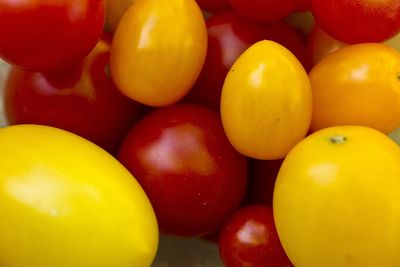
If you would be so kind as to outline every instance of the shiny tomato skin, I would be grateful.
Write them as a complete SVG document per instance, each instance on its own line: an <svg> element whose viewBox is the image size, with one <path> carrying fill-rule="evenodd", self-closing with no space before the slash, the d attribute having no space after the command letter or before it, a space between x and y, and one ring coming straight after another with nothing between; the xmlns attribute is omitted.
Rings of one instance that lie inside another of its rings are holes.
<svg viewBox="0 0 400 267"><path fill-rule="evenodd" d="M93 51L82 64L66 71L51 73L25 71L16 67L12 68L7 81L5 92L5 114L10 124L42 124L64 129L77 134L97 144L112 153L116 153L123 138L133 123L140 116L140 105L122 95L115 86L107 72L109 61L109 53L110 45L105 41L100 41Z"/></svg>
<svg viewBox="0 0 400 267"><path fill-rule="evenodd" d="M239 205L245 193L247 180L247 160L235 151L225 136L219 115L206 108L190 104L178 104L178 105L162 108L150 113L135 124L123 143L118 158L135 176L146 192L154 207L161 230L170 234L188 236L197 236L209 233L217 229L223 222Z"/></svg>
<svg viewBox="0 0 400 267"><path fill-rule="evenodd" d="M38 71L45 71L65 69L82 60L92 49L96 44L102 33L105 17L105 4L104 0L26 0L17 1L5 0L0 2L0 57L13 65L17 65L23 68Z"/></svg>
<svg viewBox="0 0 400 267"><path fill-rule="evenodd" d="M219 240L219 248L222 259L226 267L291 267L293 266L287 257L283 249L278 237L275 226L272 209L270 206L258 205L251 205L243 208L237 211L226 223L221 232Z"/></svg>
<svg viewBox="0 0 400 267"><path fill-rule="evenodd" d="M355 0L351 1L335 0L311 0L311 9L318 25L331 36L340 41L351 44L357 43L376 42L381 42L397 34L400 30L400 2L397 0L373 1L369 0Z"/></svg>
<svg viewBox="0 0 400 267"><path fill-rule="evenodd" d="M221 92L225 78L230 68L238 57L249 47L253 44L264 39L273 40L287 47L303 64L308 69L307 55L305 41L302 34L287 24L282 22L277 23L263 24L250 21L242 17L231 10L227 10L213 15L207 20L208 42L208 47L206 59L202 70L198 79L186 98L188 100L211 107L215 110L219 110Z"/></svg>
<svg viewBox="0 0 400 267"><path fill-rule="evenodd" d="M249 19L260 22L267 22L278 21L284 18L294 11L296 7L296 0L227 0L233 9L241 15Z"/></svg>

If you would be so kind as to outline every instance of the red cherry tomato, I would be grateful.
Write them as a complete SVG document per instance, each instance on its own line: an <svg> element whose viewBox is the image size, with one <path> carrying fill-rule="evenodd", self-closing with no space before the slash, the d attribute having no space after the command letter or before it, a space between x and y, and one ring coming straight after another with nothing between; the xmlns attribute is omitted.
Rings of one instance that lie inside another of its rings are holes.
<svg viewBox="0 0 400 267"><path fill-rule="evenodd" d="M128 131L132 124L139 116L139 104L123 96L115 86L107 72L109 61L109 54L110 46L106 41L101 41L83 63L67 71L47 73L25 71L15 67L11 70L6 87L5 96L6 115L10 124L39 124L52 126L70 131L92 141L110 152L116 152L124 136Z"/></svg>
<svg viewBox="0 0 400 267"><path fill-rule="evenodd" d="M284 18L294 11L296 7L296 0L228 0L231 6L241 15L255 21L264 22L278 21Z"/></svg>
<svg viewBox="0 0 400 267"><path fill-rule="evenodd" d="M397 34L400 30L400 5L399 0L371 1L372 0L354 0L350 1L336 0L311 0L311 9L316 20L323 30L336 39L343 42L350 43L377 42L383 41Z"/></svg>
<svg viewBox="0 0 400 267"><path fill-rule="evenodd" d="M249 165L250 169L248 193L248 201L253 204L265 204L272 205L273 193L276 179L281 165L283 160L252 160Z"/></svg>
<svg viewBox="0 0 400 267"><path fill-rule="evenodd" d="M237 58L249 47L258 41L265 39L269 39L277 42L285 46L295 54L304 64L308 66L305 41L301 33L285 23L261 24L250 21L238 15L234 11L227 10L213 15L207 20L208 40L208 47L206 59L201 73L194 86L186 98L186 100L209 106L216 110L219 110L221 92L225 78L230 68Z"/></svg>
<svg viewBox="0 0 400 267"><path fill-rule="evenodd" d="M196 0L200 7L204 10L211 12L217 12L222 10L228 7L228 3L227 0Z"/></svg>
<svg viewBox="0 0 400 267"><path fill-rule="evenodd" d="M220 118L217 114L203 107L189 104L181 104L159 109L147 115L133 127L122 145L118 159L129 169L143 187L154 207L161 230L170 234L190 236L203 235L217 229L223 222L239 205L245 193L247 180L247 160L233 149L225 135Z"/></svg>
<svg viewBox="0 0 400 267"><path fill-rule="evenodd" d="M310 0L296 0L296 7L295 11L298 12L302 12L306 11L310 9Z"/></svg>
<svg viewBox="0 0 400 267"><path fill-rule="evenodd" d="M84 59L96 44L102 32L105 18L105 0L19 0L2 0L0 3L0 57L12 64L28 69L39 71L57 70L66 68Z"/></svg>
<svg viewBox="0 0 400 267"><path fill-rule="evenodd" d="M274 222L272 208L268 206L255 205L243 208L236 212L226 223L221 232L219 242L219 252L226 267L289 267L293 266L287 257L283 249L277 234Z"/></svg>

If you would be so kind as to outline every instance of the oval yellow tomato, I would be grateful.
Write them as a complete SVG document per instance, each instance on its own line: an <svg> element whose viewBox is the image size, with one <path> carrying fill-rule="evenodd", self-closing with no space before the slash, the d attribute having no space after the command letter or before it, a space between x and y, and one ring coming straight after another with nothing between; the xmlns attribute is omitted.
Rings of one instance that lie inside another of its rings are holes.
<svg viewBox="0 0 400 267"><path fill-rule="evenodd" d="M45 126L19 125L0 129L0 260L1 266L20 267L87 267L91 266L102 267L130 267L134 266L147 267L151 265L156 253L158 242L158 230L155 215L150 203L141 187L132 176L118 161L101 149L84 139L65 131Z"/></svg>
<svg viewBox="0 0 400 267"><path fill-rule="evenodd" d="M241 153L249 157L267 160L283 158L292 147L305 136L308 130L311 118L312 100L310 84L307 74L297 59L286 48L272 41L260 41L249 48L239 57L230 70L224 84L221 97L221 113L224 129L232 145Z"/></svg>
<svg viewBox="0 0 400 267"><path fill-rule="evenodd" d="M400 54L394 49L386 45L369 43L347 46L327 56L312 69L309 75L313 92L313 114L311 126L312 131L331 126L342 125L363 125L377 129L385 133L389 133L400 126Z"/></svg>
<svg viewBox="0 0 400 267"><path fill-rule="evenodd" d="M207 31L202 13L195 0L140 0L130 7L121 20L114 36L111 52L111 74L118 88L127 96L141 103L152 106L165 106L179 101L191 88L198 76L204 63L207 47Z"/></svg>
<svg viewBox="0 0 400 267"><path fill-rule="evenodd" d="M106 15L105 30L111 33L114 33L123 15L134 2L136 0L106 0Z"/></svg>
<svg viewBox="0 0 400 267"><path fill-rule="evenodd" d="M379 131L361 126L337 126L318 131L303 140L291 150L285 159L277 177L273 199L274 216L279 237L288 256L296 267L375 267L379 266L392 267L400 266L400 258L398 252L400 241L400 150L397 144Z"/></svg>

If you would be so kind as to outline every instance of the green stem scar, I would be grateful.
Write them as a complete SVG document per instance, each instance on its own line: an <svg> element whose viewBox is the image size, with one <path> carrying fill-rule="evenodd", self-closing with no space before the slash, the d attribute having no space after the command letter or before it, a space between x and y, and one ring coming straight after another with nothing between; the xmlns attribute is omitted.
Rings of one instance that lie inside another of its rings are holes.
<svg viewBox="0 0 400 267"><path fill-rule="evenodd" d="M334 135L329 138L329 141L333 144L343 144L347 142L347 137L342 135Z"/></svg>

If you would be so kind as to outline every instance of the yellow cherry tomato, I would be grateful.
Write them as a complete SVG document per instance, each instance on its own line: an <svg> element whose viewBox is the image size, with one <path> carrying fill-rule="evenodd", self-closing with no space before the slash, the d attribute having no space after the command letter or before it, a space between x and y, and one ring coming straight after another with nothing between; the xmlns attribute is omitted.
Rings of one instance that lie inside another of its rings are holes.
<svg viewBox="0 0 400 267"><path fill-rule="evenodd" d="M286 48L272 41L260 41L249 48L240 56L229 71L224 84L221 97L221 113L223 125L228 138L233 146L241 153L249 157L266 160L283 158L292 147L305 136L308 130L311 118L312 102L310 83L307 75L301 64Z"/></svg>
<svg viewBox="0 0 400 267"><path fill-rule="evenodd" d="M109 33L114 33L123 15L127 10L135 1L136 0L106 0L106 18L105 27L106 31L111 32Z"/></svg>
<svg viewBox="0 0 400 267"><path fill-rule="evenodd" d="M115 33L111 51L111 74L118 88L127 96L141 103L152 106L165 106L179 101L191 88L197 78L205 60L207 45L207 31L202 13L195 0L137 0L124 15Z"/></svg>
<svg viewBox="0 0 400 267"><path fill-rule="evenodd" d="M68 132L47 126L25 125L0 128L0 265L7 267L147 267L151 265L156 253L158 242L158 231L156 218L149 200L140 186L133 177L117 160L101 149L86 140Z"/></svg>
<svg viewBox="0 0 400 267"><path fill-rule="evenodd" d="M399 247L400 243L400 150L397 144L388 137L375 129L359 126L338 126L324 129L314 133L296 145L286 157L280 170L275 185L273 202L274 216L279 237L288 256L296 267L400 267Z"/></svg>
<svg viewBox="0 0 400 267"><path fill-rule="evenodd" d="M363 125L377 129L385 133L389 133L400 126L400 54L394 49L386 45L370 43L347 46L327 56L312 69L309 75L313 91L313 116L311 126L312 131L331 126L342 125Z"/></svg>

